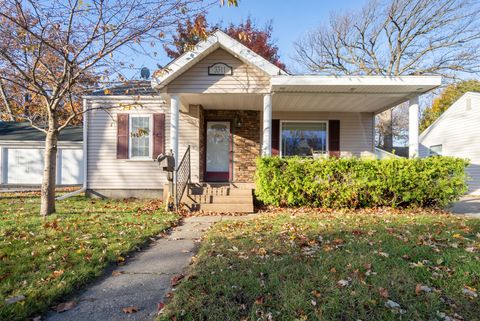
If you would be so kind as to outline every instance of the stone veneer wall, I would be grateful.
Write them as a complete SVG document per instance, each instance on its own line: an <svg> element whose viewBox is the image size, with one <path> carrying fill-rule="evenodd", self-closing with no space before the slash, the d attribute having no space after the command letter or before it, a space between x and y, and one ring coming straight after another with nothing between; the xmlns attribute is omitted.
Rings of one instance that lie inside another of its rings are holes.
<svg viewBox="0 0 480 321"><path fill-rule="evenodd" d="M206 151L205 144L205 121L210 120L223 120L232 122L233 144L233 182L253 182L256 165L256 160L260 153L260 111L238 110L202 110L200 112L200 165L200 178L202 181L205 168L205 155ZM243 125L237 128L234 123L234 119L237 114Z"/></svg>

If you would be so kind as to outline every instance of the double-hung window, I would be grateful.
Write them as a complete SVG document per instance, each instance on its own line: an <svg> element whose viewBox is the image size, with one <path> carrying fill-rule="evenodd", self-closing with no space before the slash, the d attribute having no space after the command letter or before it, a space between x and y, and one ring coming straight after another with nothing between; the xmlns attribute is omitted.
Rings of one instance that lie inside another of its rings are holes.
<svg viewBox="0 0 480 321"><path fill-rule="evenodd" d="M129 120L129 159L151 159L152 139L152 121L150 115L130 115Z"/></svg>
<svg viewBox="0 0 480 321"><path fill-rule="evenodd" d="M295 156L310 157L321 154L328 154L328 140L327 136L328 128L326 121L281 121L280 131L281 143L281 156Z"/></svg>

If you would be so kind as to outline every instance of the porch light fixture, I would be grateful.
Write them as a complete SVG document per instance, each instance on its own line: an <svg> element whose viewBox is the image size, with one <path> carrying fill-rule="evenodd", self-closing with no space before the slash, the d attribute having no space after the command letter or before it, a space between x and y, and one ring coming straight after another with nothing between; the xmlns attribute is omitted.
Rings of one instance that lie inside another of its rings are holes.
<svg viewBox="0 0 480 321"><path fill-rule="evenodd" d="M238 113L236 113L235 116L234 121L235 127L240 128L238 127L242 127L242 121Z"/></svg>

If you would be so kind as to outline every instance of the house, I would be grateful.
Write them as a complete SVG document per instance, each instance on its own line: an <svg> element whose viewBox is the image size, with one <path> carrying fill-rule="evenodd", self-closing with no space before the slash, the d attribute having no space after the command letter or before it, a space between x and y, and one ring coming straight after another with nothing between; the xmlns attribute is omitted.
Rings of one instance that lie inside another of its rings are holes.
<svg viewBox="0 0 480 321"><path fill-rule="evenodd" d="M480 97L480 93L470 92L465 94L453 104L433 123L420 135L420 146L419 153L420 157L427 157L437 155L452 156L469 159L471 165L467 168L467 172L470 177L468 194L475 195L480 195Z"/></svg>
<svg viewBox="0 0 480 321"><path fill-rule="evenodd" d="M37 186L41 184L44 168L44 151L43 147L45 139L45 134L24 122L0 122L0 186L4 187L23 186ZM83 165L83 128L80 126L71 126L65 128L59 135L57 162L57 184L62 186L69 185L79 185L83 183L84 166Z"/></svg>
<svg viewBox="0 0 480 321"><path fill-rule="evenodd" d="M160 71L154 73L151 85L153 91L146 93L103 95L92 95L85 97L85 109L93 109L87 113L85 124L87 165L86 188L92 194L108 197L161 197L168 177L152 159L171 150L175 156L176 165L190 163L189 177L192 183L222 182L235 187L253 187L256 157L273 155L288 156L295 155L321 157L326 156L374 156L374 115L405 101L410 101L410 155L418 155L418 97L441 84L441 77L409 76L403 77L357 76L338 77L311 75L291 75L272 64L221 31L217 31L192 50L183 54ZM181 164L187 150L189 158ZM177 180L186 175L179 173ZM239 199L232 207L241 204Z"/></svg>

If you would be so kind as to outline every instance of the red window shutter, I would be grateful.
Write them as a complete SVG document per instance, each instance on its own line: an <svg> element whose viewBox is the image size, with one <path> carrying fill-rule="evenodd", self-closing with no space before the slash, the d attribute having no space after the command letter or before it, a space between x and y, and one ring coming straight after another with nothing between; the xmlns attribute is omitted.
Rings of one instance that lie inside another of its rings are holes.
<svg viewBox="0 0 480 321"><path fill-rule="evenodd" d="M273 120L272 121L272 133L271 142L272 152L272 156L279 155L280 155L280 129L280 121L281 120L275 119Z"/></svg>
<svg viewBox="0 0 480 321"><path fill-rule="evenodd" d="M125 113L118 113L117 116L117 159L128 159L128 154L129 134L128 136L129 128L129 115Z"/></svg>
<svg viewBox="0 0 480 321"><path fill-rule="evenodd" d="M165 114L161 113L155 113L153 116L153 151L152 156L155 160L157 158L159 154L161 154L165 153Z"/></svg>
<svg viewBox="0 0 480 321"><path fill-rule="evenodd" d="M329 120L329 134L328 138L329 146L329 155L335 157L340 157L340 120Z"/></svg>

